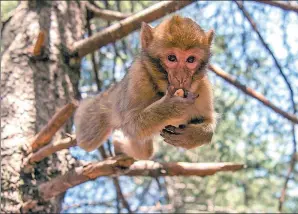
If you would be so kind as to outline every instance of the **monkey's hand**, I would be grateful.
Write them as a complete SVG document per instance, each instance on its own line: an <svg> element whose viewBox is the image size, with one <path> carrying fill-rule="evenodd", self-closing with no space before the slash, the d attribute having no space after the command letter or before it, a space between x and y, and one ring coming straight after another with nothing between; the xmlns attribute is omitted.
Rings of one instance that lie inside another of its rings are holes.
<svg viewBox="0 0 298 214"><path fill-rule="evenodd" d="M139 112L132 117L130 113L124 120L125 126L123 126L122 130L126 135L131 136L136 140L143 140L150 136L160 132L166 125L171 124L172 121L183 120L186 118L191 108L194 108L195 98L191 97L187 98L180 97L178 96L174 96L173 88L170 86L165 95L160 99L148 106L144 109Z"/></svg>
<svg viewBox="0 0 298 214"><path fill-rule="evenodd" d="M191 93L189 93L185 96L179 96L175 95L175 89L173 86L169 86L169 87L165 95L160 101L161 107L166 108L167 113L166 114L167 116L170 112L171 113L173 114L168 116L173 116L176 114L178 115L176 116L181 116L183 114L187 113L187 109L193 105L191 104L194 104L196 97Z"/></svg>
<svg viewBox="0 0 298 214"><path fill-rule="evenodd" d="M191 149L211 142L213 134L213 128L212 124L207 123L203 123L201 124L197 124L179 125L179 127L171 126L166 126L162 131L160 135L163 137L165 142L172 145L177 147L181 147L187 149Z"/></svg>

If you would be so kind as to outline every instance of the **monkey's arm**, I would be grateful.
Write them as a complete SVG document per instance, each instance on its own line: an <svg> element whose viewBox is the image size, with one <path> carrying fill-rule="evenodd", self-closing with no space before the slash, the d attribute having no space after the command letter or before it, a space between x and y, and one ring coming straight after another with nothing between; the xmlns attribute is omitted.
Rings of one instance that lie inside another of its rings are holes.
<svg viewBox="0 0 298 214"><path fill-rule="evenodd" d="M177 127L172 126L168 126L162 131L161 136L164 137L164 141L175 146L182 147L188 149L194 148L211 142L212 138L216 125L216 113L214 112L212 92L211 85L208 79L204 78L200 83L199 87L197 91L200 96L196 99L195 106L195 112L192 117L193 118L187 124Z"/></svg>
<svg viewBox="0 0 298 214"><path fill-rule="evenodd" d="M184 116L187 115L188 109L192 107L194 103L193 98L189 98L173 97L171 92L167 92L165 96L161 99L155 102L144 109L138 110L138 109L132 112L124 118L126 124L124 125L123 130L124 132L135 139L143 139L159 132L167 125L181 120L185 120Z"/></svg>
<svg viewBox="0 0 298 214"><path fill-rule="evenodd" d="M165 142L170 144L174 146L181 147L187 149L191 149L201 145L210 143L214 132L215 124L212 120L206 120L202 121L198 120L192 120L189 124L185 125L181 125L178 127L171 126L167 126L161 133L161 135L164 139Z"/></svg>

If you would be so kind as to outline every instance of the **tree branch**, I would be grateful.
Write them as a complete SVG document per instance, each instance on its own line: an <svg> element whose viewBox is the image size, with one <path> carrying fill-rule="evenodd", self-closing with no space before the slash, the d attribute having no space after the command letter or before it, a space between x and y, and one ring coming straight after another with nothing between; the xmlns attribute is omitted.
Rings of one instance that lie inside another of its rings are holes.
<svg viewBox="0 0 298 214"><path fill-rule="evenodd" d="M294 11L294 12L298 13L298 5L296 4L297 5L290 4L290 2L285 3L285 1L270 1L272 0L268 1L269 0L263 1L260 0L255 2L262 3L268 5L274 6L280 8L284 10L290 11Z"/></svg>
<svg viewBox="0 0 298 214"><path fill-rule="evenodd" d="M140 28L142 22L151 22L160 18L170 13L178 10L192 3L194 1L162 1L141 11L136 13L121 21L117 23L110 26L102 31L95 34L91 37L79 41L74 44L73 51L81 58L90 53L110 43L114 42L119 39L124 37L135 30Z"/></svg>
<svg viewBox="0 0 298 214"><path fill-rule="evenodd" d="M92 64L93 72L95 76L95 82L97 86L97 91L101 91L102 82L99 77L98 73L98 69L95 57L95 52L92 52L91 55L91 60ZM86 25L88 33L88 37L91 37L92 36L92 32L90 20L90 17L87 16L87 20L85 21L87 21Z"/></svg>
<svg viewBox="0 0 298 214"><path fill-rule="evenodd" d="M220 68L214 65L209 65L208 68L217 75L219 76L242 91L246 94L258 100L266 106L272 109L272 110L280 115L285 118L296 124L298 124L298 118L293 114L287 112L281 109L273 104L268 100L267 101L266 97L250 88L244 85L239 82L234 78L225 72Z"/></svg>
<svg viewBox="0 0 298 214"><path fill-rule="evenodd" d="M244 7L242 3L235 1L239 8L243 13L246 18L249 22L253 29L257 34L261 42L264 47L269 53L273 59L274 62L279 71L279 72L282 76L287 86L290 93L290 98L292 106L293 111L294 115L297 111L295 102L294 97L294 92L290 83L287 77L277 59L272 51L268 45L265 41L258 29L256 24L253 19L248 12ZM291 158L292 160L289 169L287 177L286 177L282 193L279 199L279 206L278 208L280 212L282 210L282 206L284 201L288 182L291 174L295 166L296 158L296 153L297 147L295 130L295 126L296 125L292 124L292 135L293 141L292 139L293 145L293 150Z"/></svg>
<svg viewBox="0 0 298 214"><path fill-rule="evenodd" d="M34 151L48 143L54 135L71 116L77 107L78 105L74 99L73 101L69 103L63 107L57 112L55 114L45 127L36 135L31 143L32 150Z"/></svg>
<svg viewBox="0 0 298 214"><path fill-rule="evenodd" d="M97 7L93 5L88 2L85 2L86 8L93 13L93 17L101 18L107 20L107 21L120 20L124 19L130 16L132 14L126 14L116 11L109 10L105 9L97 8Z"/></svg>
<svg viewBox="0 0 298 214"><path fill-rule="evenodd" d="M283 78L290 92L290 97L294 114L296 113L296 108L294 98L294 93L290 83L285 74L282 68L274 54L268 45L265 41L258 29L256 24L253 19L249 14L247 10L244 8L243 4L237 1L235 1L239 8L243 13L246 18L249 22L254 31L256 32L259 38L259 39L264 47L269 53L273 59L274 62L279 71Z"/></svg>
<svg viewBox="0 0 298 214"><path fill-rule="evenodd" d="M121 187L117 178L113 178L113 182L116 189L117 197L119 197L119 198L122 202L123 206L127 209L128 213L132 213L131 209L129 205L122 192L122 191Z"/></svg>
<svg viewBox="0 0 298 214"><path fill-rule="evenodd" d="M33 156L30 157L28 162L31 163L38 162L52 154L63 149L67 149L76 145L77 143L75 136L71 136L64 139L54 142L51 143L43 147L36 152L31 155Z"/></svg>
<svg viewBox="0 0 298 214"><path fill-rule="evenodd" d="M281 212L282 212L283 202L284 204L286 193L288 182L293 171L295 167L295 162L296 164L297 156L295 152L291 157L290 167L289 168L285 181L283 188L281 192L281 195L279 199L278 211Z"/></svg>
<svg viewBox="0 0 298 214"><path fill-rule="evenodd" d="M117 176L121 175L132 176L149 176L153 177L164 176L205 176L214 174L221 171L236 171L241 169L245 166L243 164L225 163L182 163L184 162L176 163L162 163L151 161L139 161L135 162L132 158L125 156L117 156L110 159L95 163L90 163L84 166L78 167L61 176L57 177L52 180L42 184L39 187L39 193L44 200L47 200L60 194L72 187L87 181L102 176ZM129 171L125 174L121 169L129 167Z"/></svg>
<svg viewBox="0 0 298 214"><path fill-rule="evenodd" d="M132 213L132 212L128 203L124 196L118 179L116 178L118 177L113 177L112 179L116 190L117 200L117 209L119 213L120 211L119 201L121 200L123 207L125 207L127 209L128 213ZM100 152L103 158L105 159L109 156L106 153L106 152L102 145L99 149ZM109 145L110 143L109 141L105 142ZM112 156L112 152L110 150L110 156Z"/></svg>

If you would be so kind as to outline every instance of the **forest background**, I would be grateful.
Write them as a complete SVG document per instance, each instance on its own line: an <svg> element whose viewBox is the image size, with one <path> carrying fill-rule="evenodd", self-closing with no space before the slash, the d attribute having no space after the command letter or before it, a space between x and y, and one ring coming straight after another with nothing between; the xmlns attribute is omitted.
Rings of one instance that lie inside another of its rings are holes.
<svg viewBox="0 0 298 214"><path fill-rule="evenodd" d="M122 176L118 177L118 185L112 177L99 177L68 189L59 200L59 211L63 213L110 212L245 212L298 212L298 202L297 131L297 112L298 104L298 1L283 4L290 4L292 9L255 1L223 1L198 1L149 23L154 26L173 14L177 14L192 18L205 29L215 29L215 38L211 63L218 66L234 79L255 92L262 94L276 107L294 116L293 122L272 109L254 97L245 93L246 88L227 81L211 70L208 74L213 85L216 109L220 117L212 144L187 151L167 145L160 139L155 140L158 150L153 159L157 161L176 162L232 162L245 164L245 168L234 173L224 172L204 177L138 177ZM111 84L121 80L139 50L139 28L121 39L105 45L94 52L83 57L79 64L80 78L77 85L82 99L107 89ZM14 16L21 13L17 8L23 1L1 1L1 19L2 23L1 34L1 98L4 104L1 114L1 143L13 135L6 122L5 99L9 94L5 89L8 77L3 71L2 64L4 55L13 48L14 39L18 39L5 32L6 28L11 28ZM123 17L107 20L103 17L87 17L82 28L82 38L86 38L118 22L128 16L158 3L154 1L89 1L97 8L118 11ZM71 156L68 160L98 161L104 159L99 150L88 153L73 145L69 150ZM9 209L9 198L3 191L10 191L11 186L4 186L7 179L5 175L15 176L7 171L8 163L1 160L1 173L2 191L1 209ZM55 111L51 111L44 121L39 123L37 131L42 127ZM65 6L65 2L54 1L49 7ZM107 143L103 146L107 153L111 144ZM26 88L26 85L15 84L15 88ZM65 21L65 25L71 23L76 27L77 22ZM8 149L1 146L1 151L5 153ZM68 19L78 19L68 15ZM26 100L26 96L19 99ZM19 68L12 72L18 72Z"/></svg>

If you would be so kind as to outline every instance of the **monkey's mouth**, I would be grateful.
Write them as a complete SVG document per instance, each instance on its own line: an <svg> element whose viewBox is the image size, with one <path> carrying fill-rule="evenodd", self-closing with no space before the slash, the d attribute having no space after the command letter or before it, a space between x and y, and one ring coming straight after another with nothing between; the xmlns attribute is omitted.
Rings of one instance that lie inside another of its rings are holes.
<svg viewBox="0 0 298 214"><path fill-rule="evenodd" d="M183 88L179 88L181 89L175 89L174 92L175 90L174 96L179 96L185 98L191 99L195 99L200 95L197 95L190 91Z"/></svg>

